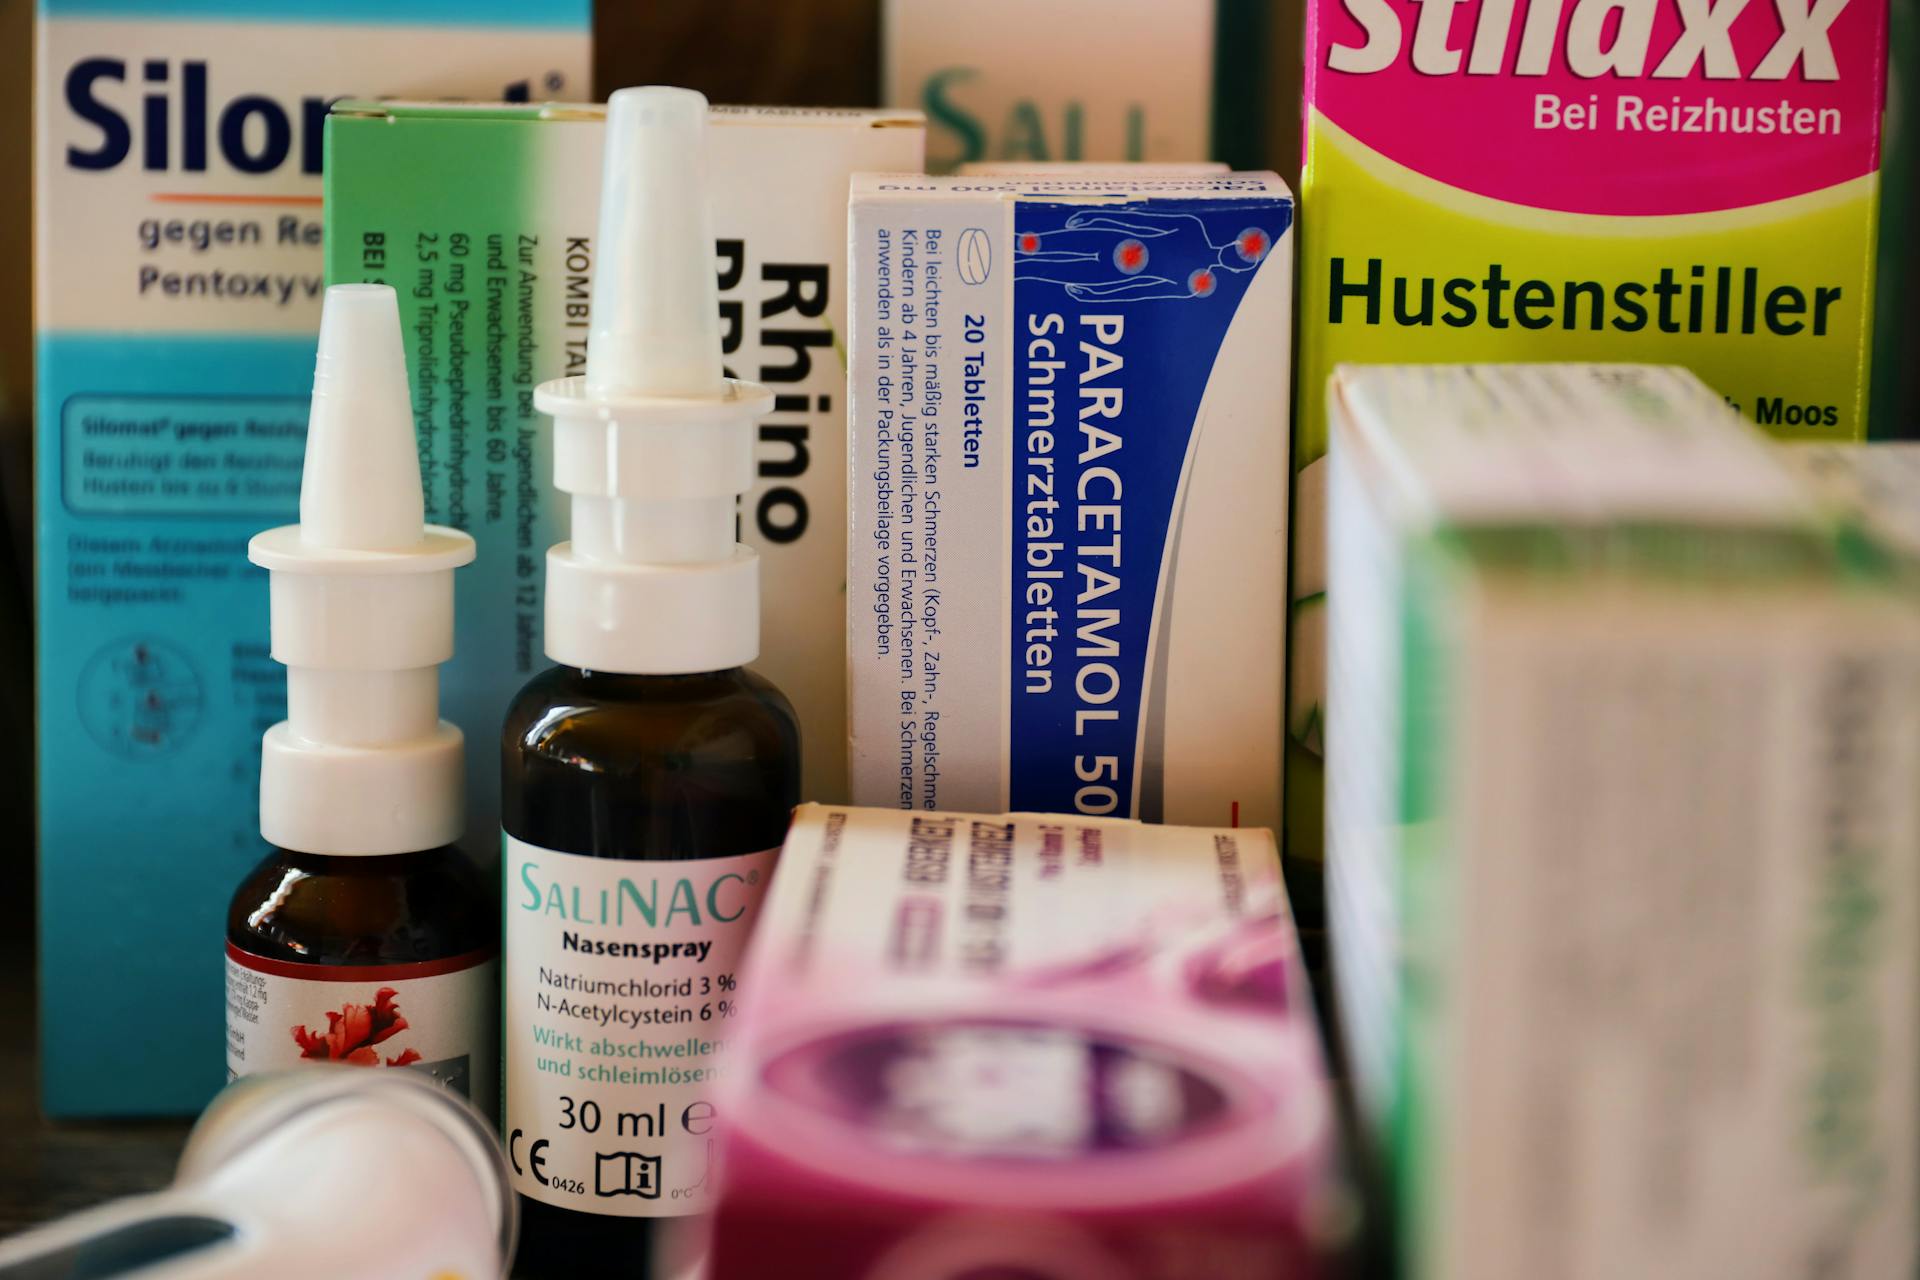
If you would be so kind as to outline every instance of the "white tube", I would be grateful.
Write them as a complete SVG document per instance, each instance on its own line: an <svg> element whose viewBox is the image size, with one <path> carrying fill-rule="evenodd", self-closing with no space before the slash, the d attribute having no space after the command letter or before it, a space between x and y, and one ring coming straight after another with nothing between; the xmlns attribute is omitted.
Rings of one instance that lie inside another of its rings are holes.
<svg viewBox="0 0 1920 1280"><path fill-rule="evenodd" d="M643 502L581 496L573 498L572 542L575 552L585 559L624 564L692 564L725 560L735 547L735 498L730 494L722 497Z"/></svg>
<svg viewBox="0 0 1920 1280"><path fill-rule="evenodd" d="M287 672L288 726L294 737L307 742L349 747L370 747L432 736L438 724L438 666L396 671L337 671L292 667Z"/></svg>

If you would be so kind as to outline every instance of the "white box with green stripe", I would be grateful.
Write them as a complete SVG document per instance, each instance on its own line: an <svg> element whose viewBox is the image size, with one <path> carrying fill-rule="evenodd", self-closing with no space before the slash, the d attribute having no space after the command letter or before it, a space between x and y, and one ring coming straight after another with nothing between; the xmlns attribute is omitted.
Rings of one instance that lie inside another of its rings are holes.
<svg viewBox="0 0 1920 1280"><path fill-rule="evenodd" d="M1535 1280L1539 1277L1884 1277L1914 1274L1920 1133L1915 1121L1920 821L1920 610L1911 563L1852 523L1832 519L1754 430L1690 373L1656 366L1341 366L1331 383L1329 567L1344 585L1329 601L1328 893L1335 980L1365 1127L1391 1175L1405 1275L1417 1280Z"/></svg>
<svg viewBox="0 0 1920 1280"><path fill-rule="evenodd" d="M221 940L227 894L265 849L258 838L256 786L261 731L284 716L284 672L268 658L266 577L245 562L248 536L294 518L322 285L322 130L329 103L347 93L526 98L589 92L590 37L588 0L283 0L271 5L243 0L40 0L36 79L37 576L42 1102L52 1115L195 1112L224 1080Z"/></svg>

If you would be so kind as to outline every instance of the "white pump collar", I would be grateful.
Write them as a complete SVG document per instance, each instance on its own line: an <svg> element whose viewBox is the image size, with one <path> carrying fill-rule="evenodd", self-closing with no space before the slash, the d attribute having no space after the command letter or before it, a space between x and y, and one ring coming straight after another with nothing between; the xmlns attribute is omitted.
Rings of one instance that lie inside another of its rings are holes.
<svg viewBox="0 0 1920 1280"><path fill-rule="evenodd" d="M554 485L571 496L573 539L549 552L545 625L546 654L563 665L634 674L672 674L724 669L752 661L759 649L758 560L735 540L737 498L755 481L755 420L773 406L768 388L722 376L713 239L704 178L707 100L693 91L655 87L619 91L609 99L586 374L541 384L534 405L555 419Z"/></svg>

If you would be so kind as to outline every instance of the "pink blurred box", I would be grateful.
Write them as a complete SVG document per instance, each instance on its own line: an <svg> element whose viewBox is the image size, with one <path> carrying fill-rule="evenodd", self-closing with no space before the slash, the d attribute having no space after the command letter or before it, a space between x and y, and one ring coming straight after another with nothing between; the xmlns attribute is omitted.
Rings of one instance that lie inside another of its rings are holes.
<svg viewBox="0 0 1920 1280"><path fill-rule="evenodd" d="M743 972L740 1016L722 1063L721 1196L708 1257L712 1280L930 1280L948 1277L1017 1277L1021 1280L1291 1280L1325 1274L1323 1260L1353 1225L1352 1199L1337 1167L1335 1118L1318 1031L1269 831L1177 828L1062 815L980 816L807 805L798 812Z"/></svg>

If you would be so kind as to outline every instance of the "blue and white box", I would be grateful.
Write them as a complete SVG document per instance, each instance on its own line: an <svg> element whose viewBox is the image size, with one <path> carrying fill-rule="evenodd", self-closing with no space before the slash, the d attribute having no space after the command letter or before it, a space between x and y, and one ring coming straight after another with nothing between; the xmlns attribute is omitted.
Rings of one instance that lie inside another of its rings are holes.
<svg viewBox="0 0 1920 1280"><path fill-rule="evenodd" d="M541 99L589 94L589 0L179 0L41 0L38 18L36 224L39 897L43 1107L56 1116L196 1111L224 1081L222 944L228 895L261 854L256 797L260 733L284 715L284 673L268 655L266 579L245 560L247 537L295 516L323 278L321 199L323 124L331 101L346 95ZM468 726L482 749L486 726Z"/></svg>
<svg viewBox="0 0 1920 1280"><path fill-rule="evenodd" d="M1294 199L1272 173L1159 177L1110 172L941 178L861 174L852 185L849 601L850 766L855 804L920 809L1108 814L1196 826L1274 826L1280 822L1282 637Z"/></svg>

